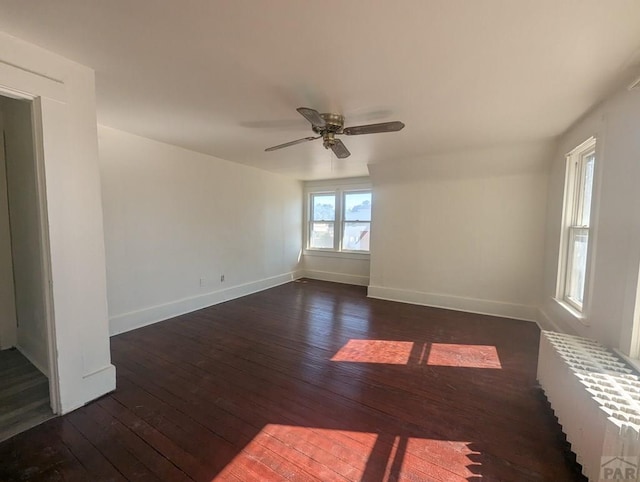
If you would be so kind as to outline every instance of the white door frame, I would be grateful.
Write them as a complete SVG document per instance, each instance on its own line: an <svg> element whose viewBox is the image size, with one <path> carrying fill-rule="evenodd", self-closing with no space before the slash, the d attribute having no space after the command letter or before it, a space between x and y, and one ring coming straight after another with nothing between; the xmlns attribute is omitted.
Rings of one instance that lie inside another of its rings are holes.
<svg viewBox="0 0 640 482"><path fill-rule="evenodd" d="M41 254L40 258L42 277L41 281L44 301L47 337L50 406L54 414L60 414L60 394L54 311L53 301L51 267L51 255L49 238L47 202L45 176L42 115L42 107L40 97L17 91L1 86L0 95L11 98L28 101L31 107L32 133L32 141L34 146L36 178L36 192L38 207L38 220L40 235L39 241Z"/></svg>

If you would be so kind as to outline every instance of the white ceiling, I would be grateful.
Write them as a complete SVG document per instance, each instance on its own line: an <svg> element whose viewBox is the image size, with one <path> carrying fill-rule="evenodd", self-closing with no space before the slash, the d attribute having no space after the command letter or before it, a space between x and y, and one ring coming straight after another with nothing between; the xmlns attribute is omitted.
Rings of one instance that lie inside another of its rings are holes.
<svg viewBox="0 0 640 482"><path fill-rule="evenodd" d="M546 139L557 136L609 92L640 74L640 0L339 0L309 1L297 0L0 0L0 29L96 69L99 123L144 136L305 180L367 174L367 163L414 159L453 150ZM342 138L353 156L339 161L317 141L266 154L265 147L312 135L308 122L294 111L299 105L346 115L346 126L401 119L407 126L402 132Z"/></svg>

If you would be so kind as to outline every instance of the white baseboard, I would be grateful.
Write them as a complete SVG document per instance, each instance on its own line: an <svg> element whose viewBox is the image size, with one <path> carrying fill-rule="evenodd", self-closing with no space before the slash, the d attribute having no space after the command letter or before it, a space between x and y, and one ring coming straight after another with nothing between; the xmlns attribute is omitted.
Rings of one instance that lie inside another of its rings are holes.
<svg viewBox="0 0 640 482"><path fill-rule="evenodd" d="M460 311L535 322L537 317L537 308L532 306L469 298L399 289L377 286L369 286L367 297L381 299Z"/></svg>
<svg viewBox="0 0 640 482"><path fill-rule="evenodd" d="M73 391L74 399L66 399L61 393L60 415L68 413L87 404L87 403L115 390L116 388L116 368L111 364L82 377L82 382L75 387Z"/></svg>
<svg viewBox="0 0 640 482"><path fill-rule="evenodd" d="M306 278L318 280L362 286L368 286L369 282L369 277L367 276L353 275L341 273L313 270L304 270L300 273Z"/></svg>
<svg viewBox="0 0 640 482"><path fill-rule="evenodd" d="M226 289L194 296L110 317L109 321L110 335L116 335L161 321L217 304L281 285L302 277L302 273L296 271L231 287Z"/></svg>

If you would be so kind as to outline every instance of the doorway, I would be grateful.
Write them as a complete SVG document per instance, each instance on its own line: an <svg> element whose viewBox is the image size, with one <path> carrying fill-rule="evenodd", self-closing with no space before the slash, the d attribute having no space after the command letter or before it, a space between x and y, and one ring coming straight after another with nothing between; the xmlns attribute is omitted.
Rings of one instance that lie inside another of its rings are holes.
<svg viewBox="0 0 640 482"><path fill-rule="evenodd" d="M49 290L47 235L44 219L44 197L37 153L33 101L0 96L0 408L0 441L32 427L53 416L51 391L53 371L51 365L51 326L48 306Z"/></svg>

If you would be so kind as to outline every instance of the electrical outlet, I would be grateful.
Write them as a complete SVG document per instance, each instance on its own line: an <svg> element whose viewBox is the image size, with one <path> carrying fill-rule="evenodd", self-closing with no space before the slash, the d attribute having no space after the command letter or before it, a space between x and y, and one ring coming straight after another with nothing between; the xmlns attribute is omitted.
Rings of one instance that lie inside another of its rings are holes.
<svg viewBox="0 0 640 482"><path fill-rule="evenodd" d="M220 277L220 282L224 282L225 280L225 276L223 273Z"/></svg>

